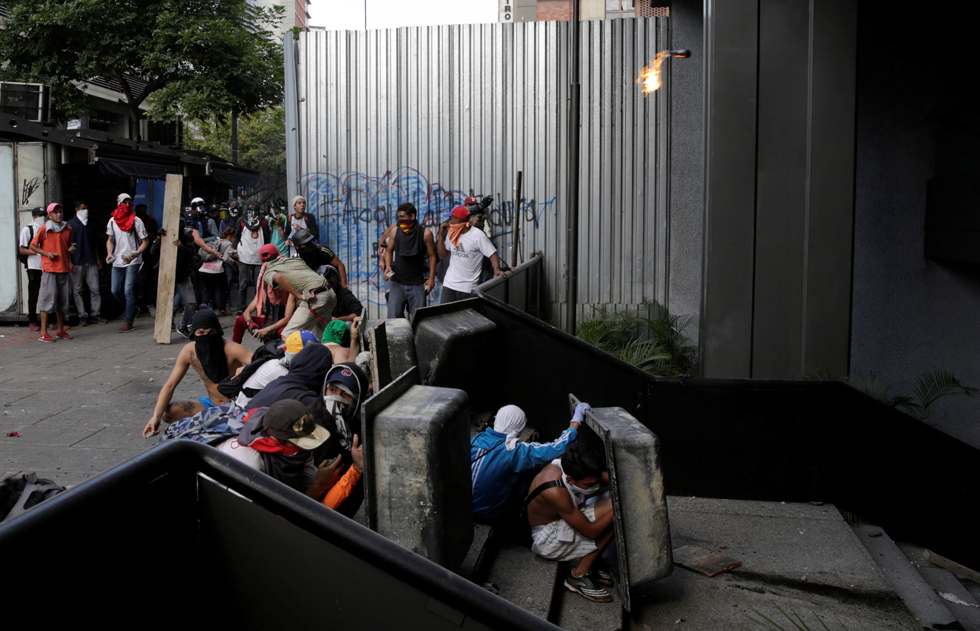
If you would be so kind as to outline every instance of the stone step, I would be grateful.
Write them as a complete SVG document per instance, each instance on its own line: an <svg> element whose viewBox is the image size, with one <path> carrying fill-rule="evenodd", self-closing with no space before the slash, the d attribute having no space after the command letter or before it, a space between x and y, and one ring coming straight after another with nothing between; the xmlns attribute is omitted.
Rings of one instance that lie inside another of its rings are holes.
<svg viewBox="0 0 980 631"><path fill-rule="evenodd" d="M859 540L863 544L905 605L925 629L959 629L960 624L942 599L936 594L889 536L880 527L867 524L851 526Z"/></svg>
<svg viewBox="0 0 980 631"><path fill-rule="evenodd" d="M536 556L528 549L512 543L503 542L499 548L486 581L495 584L499 590L499 596L546 620L552 612L552 602L558 575L558 563L550 562Z"/></svg>
<svg viewBox="0 0 980 631"><path fill-rule="evenodd" d="M980 609L976 598L967 587L966 583L976 584L966 579L962 581L954 573L927 560L923 555L923 548L913 544L898 542L897 546L930 587L945 601L945 605L950 612L960 623L965 631L980 631ZM965 604L955 602L943 596L943 594L949 595Z"/></svg>

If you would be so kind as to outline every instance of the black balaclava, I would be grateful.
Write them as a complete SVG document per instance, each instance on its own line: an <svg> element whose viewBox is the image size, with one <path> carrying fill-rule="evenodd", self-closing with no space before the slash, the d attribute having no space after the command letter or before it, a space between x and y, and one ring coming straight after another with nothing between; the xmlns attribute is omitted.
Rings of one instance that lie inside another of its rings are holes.
<svg viewBox="0 0 980 631"><path fill-rule="evenodd" d="M212 310L205 309L196 311L192 319L191 329L195 346L195 353L200 362L206 376L214 383L218 383L228 376L227 360L224 348L224 340L220 323L216 314ZM199 329L217 329L217 333L200 336L195 335Z"/></svg>

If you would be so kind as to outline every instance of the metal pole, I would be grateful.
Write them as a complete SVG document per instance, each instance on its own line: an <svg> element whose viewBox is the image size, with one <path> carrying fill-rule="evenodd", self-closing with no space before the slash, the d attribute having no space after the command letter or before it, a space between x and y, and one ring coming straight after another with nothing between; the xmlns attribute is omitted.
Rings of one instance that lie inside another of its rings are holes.
<svg viewBox="0 0 980 631"><path fill-rule="evenodd" d="M516 267L518 263L518 251L521 223L521 204L522 182L522 171L518 171L516 183L516 197L513 220L514 234L512 260L512 267Z"/></svg>
<svg viewBox="0 0 980 631"><path fill-rule="evenodd" d="M576 326L578 247L579 191L580 155L579 137L580 133L580 42L581 12L580 0L573 0L573 19L571 39L571 77L569 111L568 201L568 211L566 267L567 273L566 304L567 302L566 332L574 336Z"/></svg>

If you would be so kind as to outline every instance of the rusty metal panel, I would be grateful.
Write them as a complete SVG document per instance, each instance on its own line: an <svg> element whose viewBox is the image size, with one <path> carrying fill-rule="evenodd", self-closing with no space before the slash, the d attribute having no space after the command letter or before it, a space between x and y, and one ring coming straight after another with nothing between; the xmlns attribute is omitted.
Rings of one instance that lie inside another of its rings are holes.
<svg viewBox="0 0 980 631"><path fill-rule="evenodd" d="M418 208L420 222L434 230L468 194L495 195L487 216L490 236L504 262L514 259L514 231L520 231L517 259L521 263L540 250L545 260L542 282L551 320L563 319L567 177L569 21L419 27L342 32L313 29L301 34L295 49L296 86L297 158L289 186L306 197L321 226L322 240L344 260L352 288L366 306L368 318L386 315L385 283L378 265L376 245L400 203L410 200ZM582 22L582 105L580 189L580 315L590 315L592 305L634 305L666 295L666 196L658 187L661 159L662 91L645 98L635 80L641 68L652 60L666 31L666 18ZM524 171L523 198L518 205L514 190L517 170ZM439 284L430 301L438 300Z"/></svg>

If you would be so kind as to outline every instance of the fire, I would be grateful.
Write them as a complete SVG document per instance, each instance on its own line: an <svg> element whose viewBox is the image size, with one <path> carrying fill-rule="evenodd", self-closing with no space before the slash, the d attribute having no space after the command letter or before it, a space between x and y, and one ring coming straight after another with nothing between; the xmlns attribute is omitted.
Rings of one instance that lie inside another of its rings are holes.
<svg viewBox="0 0 980 631"><path fill-rule="evenodd" d="M661 76L661 67L664 60L668 55L668 51L660 51L656 56L651 66L644 67L639 78L635 82L643 84L643 89L644 97L658 89L662 85Z"/></svg>

